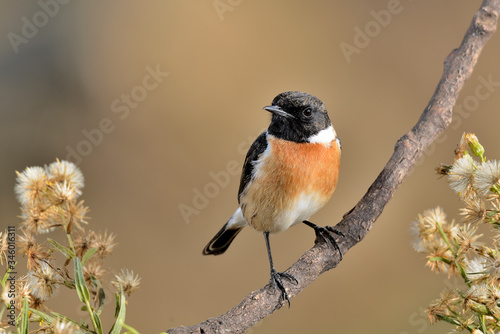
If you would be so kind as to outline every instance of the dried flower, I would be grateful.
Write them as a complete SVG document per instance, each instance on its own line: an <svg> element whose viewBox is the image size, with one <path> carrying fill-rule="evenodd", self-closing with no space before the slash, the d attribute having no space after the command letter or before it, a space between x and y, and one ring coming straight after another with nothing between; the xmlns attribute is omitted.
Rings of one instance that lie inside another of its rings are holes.
<svg viewBox="0 0 500 334"><path fill-rule="evenodd" d="M468 223L475 224L482 223L486 217L486 213L485 202L480 198L472 192L468 197L464 198L465 208L460 208L460 214L464 216L464 223Z"/></svg>
<svg viewBox="0 0 500 334"><path fill-rule="evenodd" d="M31 308L32 307L34 308L36 307L33 307L35 297L31 295L31 290L26 279L26 275L25 275L16 280L15 285L15 287L16 293L14 297L15 303L15 309L19 312L21 312L23 305L23 301L27 298Z"/></svg>
<svg viewBox="0 0 500 334"><path fill-rule="evenodd" d="M439 320L439 316L445 315L449 315L449 310L459 299L456 291L447 289L441 293L439 298L433 301L427 309L426 311L428 319L431 324Z"/></svg>
<svg viewBox="0 0 500 334"><path fill-rule="evenodd" d="M49 194L48 198L49 202L53 205L59 205L70 202L77 197L76 189L70 185L66 181L59 183L55 183L51 188L52 191Z"/></svg>
<svg viewBox="0 0 500 334"><path fill-rule="evenodd" d="M44 260L48 260L50 258L50 254L48 250L44 246L37 243L32 235L27 233L23 231L23 235L19 237L18 245L20 249L20 253L27 256L27 266L29 270L33 269L39 265L40 261Z"/></svg>
<svg viewBox="0 0 500 334"><path fill-rule="evenodd" d="M26 279L31 290L31 294L35 297L39 298L40 300L45 301L51 296L55 294L58 290L59 286L63 284L63 280L61 275L53 270L51 266L45 262L40 262L40 265L34 270L27 273Z"/></svg>
<svg viewBox="0 0 500 334"><path fill-rule="evenodd" d="M474 186L477 190L480 195L485 196L489 193L490 189L496 186L498 186L500 178L500 163L497 161L486 161L479 166L475 174L474 181Z"/></svg>
<svg viewBox="0 0 500 334"><path fill-rule="evenodd" d="M410 233L412 236L412 245L415 251L418 252L425 252L426 248L423 242L423 236L421 230L420 222L417 220L418 221L413 221L410 226ZM421 216L422 215L419 215L419 220Z"/></svg>
<svg viewBox="0 0 500 334"><path fill-rule="evenodd" d="M40 322L37 333L73 334L82 331L76 322L49 309L46 302L59 291L61 287L81 287L78 280L80 276L75 256L81 259L83 275L90 294L95 297L99 310L93 310L89 305L90 295L78 293L80 301L86 304L85 308L89 313L92 323L92 329L85 324L84 332L103 332L102 324L99 316L104 300L101 287L110 282L104 282L103 258L112 253L116 246L114 234L106 232L97 234L92 231L85 231L82 225L87 223L89 209L81 201L77 201L82 192L84 181L83 175L76 165L69 162L59 160L45 167L30 167L21 173L17 172L15 194L21 205L21 234L17 239L18 252L27 258L28 274L16 280L16 296L14 302L18 314L23 314L24 303L29 302L29 322ZM141 279L132 272L122 270L113 284L121 288L128 295L138 288ZM39 235L53 230L58 227L63 229L65 233L62 242L56 239L63 234L54 234L54 239L45 244L38 240ZM0 264L2 264L8 247L6 234L0 231ZM68 270L71 261L75 261L75 271L73 276ZM0 301L6 304L8 296L3 288ZM65 259L64 265L56 265L56 259ZM0 334L3 324L0 319ZM116 317L124 312L115 313ZM31 312L32 308L40 312ZM60 257L52 256L54 252ZM98 279L99 286L95 286ZM75 284L70 283L74 280ZM88 253L93 248L92 252Z"/></svg>
<svg viewBox="0 0 500 334"><path fill-rule="evenodd" d="M46 167L47 173L52 182L61 184L66 183L69 188L73 189L76 195L76 196L80 196L82 192L82 188L84 187L84 178L82 173L78 167L74 163L66 161L61 161L57 160Z"/></svg>
<svg viewBox="0 0 500 334"><path fill-rule="evenodd" d="M33 295L30 295L29 302L30 300L30 308L37 309L35 310L40 310L46 308L44 304L46 300L44 300L40 298Z"/></svg>
<svg viewBox="0 0 500 334"><path fill-rule="evenodd" d="M454 237L460 249L459 253L464 253L472 249L473 250L477 249L483 244L477 241L482 235L477 233L477 226L471 224L467 224L456 228L456 233Z"/></svg>
<svg viewBox="0 0 500 334"><path fill-rule="evenodd" d="M54 334L74 334L79 328L77 324L69 321L65 319L58 318L54 323L53 326L53 330Z"/></svg>
<svg viewBox="0 0 500 334"><path fill-rule="evenodd" d="M75 231L74 237L74 241L73 241L76 254L78 256L81 258L87 251L93 247L92 244L94 243L95 237L95 233L94 231L90 231L86 232L83 228L82 229L76 232Z"/></svg>
<svg viewBox="0 0 500 334"><path fill-rule="evenodd" d="M472 187L473 177L475 169L475 165L473 159L468 155L464 155L463 157L455 161L448 175L449 179L449 184L452 190L454 190L459 196L464 196L470 191Z"/></svg>
<svg viewBox="0 0 500 334"><path fill-rule="evenodd" d="M87 219L89 218L85 215L89 212L89 208L83 205L84 201L81 201L77 203L74 201L64 204L64 211L66 215L67 227L67 232L71 232L73 223L80 231L82 228L81 224L88 224Z"/></svg>
<svg viewBox="0 0 500 334"><path fill-rule="evenodd" d="M39 205L35 206L28 205L21 209L22 213L20 218L24 220L20 223L22 228L22 229L28 232L33 232L37 234L41 234L50 232L54 230L54 226L53 220L54 214L57 218L58 214L54 212L54 208L48 210L43 207Z"/></svg>
<svg viewBox="0 0 500 334"><path fill-rule="evenodd" d="M436 273L444 272L448 272L448 265L452 262L451 255L449 248L445 243L439 243L441 244L436 244L433 248L429 250L427 257L427 261L426 265L430 268L430 270Z"/></svg>
<svg viewBox="0 0 500 334"><path fill-rule="evenodd" d="M1 295L0 296L0 301L1 303L6 305L10 304L11 296L9 292L10 288L8 284L6 284L2 291Z"/></svg>
<svg viewBox="0 0 500 334"><path fill-rule="evenodd" d="M104 234L101 232L97 234L96 235L94 239L92 244L92 248L97 248L97 253L101 259L112 253L117 244L115 242L114 244L115 235L111 233L108 237L108 234L106 230Z"/></svg>
<svg viewBox="0 0 500 334"><path fill-rule="evenodd" d="M116 281L113 281L112 284L119 289L122 288L124 292L129 297L131 293L138 289L141 280L138 275L134 276L133 270L129 271L128 269L123 270L122 268L121 272L117 275L115 275Z"/></svg>
<svg viewBox="0 0 500 334"><path fill-rule="evenodd" d="M442 225L446 225L445 215L441 208L437 207L437 208L425 211L423 215L418 215L418 220L412 223L412 230L424 240L424 244L428 239L434 238L432 237L439 231L438 224Z"/></svg>
<svg viewBox="0 0 500 334"><path fill-rule="evenodd" d="M7 239L8 233L0 232L0 264L3 265L4 263L4 258L7 264L7 255L6 251L8 250L8 244Z"/></svg>
<svg viewBox="0 0 500 334"><path fill-rule="evenodd" d="M486 283L476 284L471 286L471 287L464 298L464 309L470 308L474 311L483 314L489 314L489 311L486 306L488 304L492 301L492 295L491 290Z"/></svg>
<svg viewBox="0 0 500 334"><path fill-rule="evenodd" d="M36 203L42 200L43 192L46 186L46 182L47 180L46 176L45 171L42 167L28 167L21 173L17 172L17 182L15 186L15 192L17 196L18 201L24 206L32 203Z"/></svg>
<svg viewBox="0 0 500 334"><path fill-rule="evenodd" d="M23 254L27 255L29 251L36 243L36 241L34 237L31 233L27 233L26 231L22 230L22 235L18 237L17 244L20 250L18 251L21 253L25 253Z"/></svg>
<svg viewBox="0 0 500 334"><path fill-rule="evenodd" d="M102 268L102 262L93 260L95 261L88 261L84 267L82 268L83 270L84 277L87 282L91 282L91 278L89 277L93 276L96 277L101 282L106 272L106 270Z"/></svg>
<svg viewBox="0 0 500 334"><path fill-rule="evenodd" d="M469 282L474 282L474 283L483 281L488 277L486 274L486 270L484 266L484 258L482 257L476 257L468 261L465 269L467 278Z"/></svg>
<svg viewBox="0 0 500 334"><path fill-rule="evenodd" d="M459 195L465 207L460 209L460 213L463 217L461 224L448 223L440 210L428 210L412 224L412 232L418 236L420 240L414 247L427 253L427 265L435 272L448 271L449 277L453 274L463 279L468 288L466 292L456 288L450 298L442 296L431 304L427 310L429 321L432 323L438 320L443 320L456 326L454 332L468 331L474 333L482 333L478 328L484 329L484 333L497 333L500 328L500 233L493 234L492 246L478 241L482 235L477 233L479 223L486 223L496 228L500 228L500 161L486 161L484 150L474 134L464 134L455 153L455 161L451 168L441 167L440 172L448 175L450 187ZM473 154L481 159L481 163L476 163L467 151L467 145Z"/></svg>
<svg viewBox="0 0 500 334"><path fill-rule="evenodd" d="M486 256L485 258L484 256L484 261L483 265L485 272L485 274L491 277L499 277L500 275L500 259L496 256Z"/></svg>
<svg viewBox="0 0 500 334"><path fill-rule="evenodd" d="M18 303L18 308L20 311L21 307L21 304L23 299L27 297L31 304L31 301L32 297L31 293L31 289L26 279L26 275L25 277L17 281L16 282L16 288L17 294L16 298Z"/></svg>
<svg viewBox="0 0 500 334"><path fill-rule="evenodd" d="M423 215L419 215L417 221L413 222L411 228L412 234L417 235L416 239L413 243L413 247L418 250L423 252L427 252L431 255L428 256L429 262L426 264L431 267L433 271L442 271L442 267L443 263L431 263L434 261L433 257L438 257L440 256L449 257L448 250L448 246L445 239L443 239L443 235L447 238L451 238L455 232L456 228L454 222L447 222L446 217L441 208L438 207L431 210L426 210Z"/></svg>

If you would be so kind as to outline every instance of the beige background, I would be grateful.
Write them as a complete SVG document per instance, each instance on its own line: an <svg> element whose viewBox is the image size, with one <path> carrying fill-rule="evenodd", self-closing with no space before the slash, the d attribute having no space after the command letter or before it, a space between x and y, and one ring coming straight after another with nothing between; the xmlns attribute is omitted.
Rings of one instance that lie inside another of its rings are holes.
<svg viewBox="0 0 500 334"><path fill-rule="evenodd" d="M219 173L237 162L239 170L251 141L268 125L269 115L261 109L278 93L288 90L303 90L323 99L343 144L340 183L330 203L311 220L321 225L335 224L361 197L389 158L396 140L411 128L427 104L440 77L445 57L459 44L480 2L464 0L424 1L402 0L386 26L377 24L372 14L393 5L394 1L223 1L233 9L219 15L212 1L71 1L55 9L44 25L40 2L0 4L0 160L0 217L2 227L18 223L18 205L13 194L15 171L34 165L43 165L68 155L68 147L87 153L79 164L87 180L82 199L91 207L91 229L116 232L119 249L106 261L107 268L130 268L142 276L142 288L129 299L126 322L144 333L157 333L173 326L194 324L222 313L239 302L245 294L268 283L269 273L263 237L250 229L243 231L227 253L219 257L203 257L200 251L235 209L239 175L231 175L229 184L212 189L214 193L197 215L184 219L179 209L182 204L192 206L196 190L202 191L212 182L211 173ZM441 204L450 218L455 217L460 204L446 184L435 175L434 168L441 162L452 162L454 148L463 130L476 132L490 157L500 158L497 132L499 121L500 87L493 87L489 97L476 98L483 77L500 83L500 34L496 34L485 48L474 73L461 94L458 104L469 108L429 151L398 191L364 241L348 252L338 268L325 274L293 300L291 308L284 308L255 326L250 333L444 333L452 328L441 323L430 328L421 312L444 287L446 276L428 272L423 256L412 251L409 224L423 210ZM285 269L313 244L314 232L303 225L271 238L277 269ZM140 94L147 67L171 73L145 95L134 109L116 111L111 105L124 94ZM355 28L364 29L368 23L373 38L347 61L339 46L342 42L354 45ZM79 318L76 294L61 293L51 306ZM112 130L84 152L84 132L98 129L103 119L110 119ZM14 49L7 36L21 35L26 21L41 20L39 31ZM109 329L113 306L109 303L104 319Z"/></svg>

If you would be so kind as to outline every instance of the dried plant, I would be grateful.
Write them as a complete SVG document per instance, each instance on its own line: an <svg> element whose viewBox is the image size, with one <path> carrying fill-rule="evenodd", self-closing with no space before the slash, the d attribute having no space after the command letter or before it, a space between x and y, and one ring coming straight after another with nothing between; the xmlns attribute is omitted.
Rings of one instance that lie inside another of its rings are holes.
<svg viewBox="0 0 500 334"><path fill-rule="evenodd" d="M79 198L82 194L84 183L83 175L77 166L70 162L58 160L45 167L28 167L22 173L17 172L17 180L14 191L21 206L21 221L18 228L11 226L6 232L0 232L0 265L6 265L5 275L1 281L0 332L9 333L8 326L16 326L18 333L36 332L31 329L37 325L36 333L103 333L104 327L100 319L106 295L103 286L106 271L103 267L104 261L116 249L115 234L106 232L97 232L84 228L88 223L88 215L89 210ZM116 276L116 281L111 282L116 288L116 301L115 320L108 333L121 333L125 328L129 334L138 332L124 323L126 303L125 297L138 288L140 278L134 275L132 271L122 270L121 274ZM90 320L75 321L50 309L47 305L48 300L57 296L58 290L68 288L76 291L75 303L83 303L82 309L87 310ZM27 268L24 275L14 259L18 253L27 259ZM60 241L49 237L58 229L64 231L66 238ZM63 263L57 263L56 253L63 254Z"/></svg>
<svg viewBox="0 0 500 334"><path fill-rule="evenodd" d="M468 133L463 135L456 150L453 164L440 166L436 169L440 175L447 175L450 188L457 194L463 205L460 211L461 218L459 222L450 221L439 207L426 211L413 222L411 228L416 237L414 243L415 251L426 253L427 265L435 273L446 272L449 278L455 276L463 279L463 286L445 290L427 309L429 322L444 321L455 326L454 332L466 330L472 333L498 333L500 329L500 182L500 162L486 159L484 147L480 143L475 135ZM482 235L477 232L480 225L490 226L493 237L490 241L480 240Z"/></svg>

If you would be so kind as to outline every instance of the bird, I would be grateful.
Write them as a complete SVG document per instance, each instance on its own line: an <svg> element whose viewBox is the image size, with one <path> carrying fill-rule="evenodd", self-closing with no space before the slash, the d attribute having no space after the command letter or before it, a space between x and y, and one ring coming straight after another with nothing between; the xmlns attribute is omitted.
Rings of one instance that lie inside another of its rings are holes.
<svg viewBox="0 0 500 334"><path fill-rule="evenodd" d="M238 194L238 208L220 230L209 242L203 250L203 255L219 255L225 252L244 227L249 226L264 235L270 268L270 283L274 289L279 288L281 298L290 304L290 300L282 279L286 279L295 285L299 282L291 274L276 271L272 258L269 235L282 232L295 225L303 223L315 230L316 236L322 239L338 251L341 259L343 255L337 242L331 233L344 237L343 233L330 226L319 226L309 221L310 217L325 205L333 194L338 182L341 151L341 143L333 126L324 103L315 96L299 91L289 91L278 94L270 105L262 108L271 113L271 120L268 128L259 135L249 149L243 165Z"/></svg>

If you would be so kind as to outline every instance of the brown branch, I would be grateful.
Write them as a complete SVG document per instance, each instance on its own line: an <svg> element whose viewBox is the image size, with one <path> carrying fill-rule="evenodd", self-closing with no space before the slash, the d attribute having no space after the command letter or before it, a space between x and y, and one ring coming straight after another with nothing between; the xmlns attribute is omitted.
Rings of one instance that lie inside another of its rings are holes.
<svg viewBox="0 0 500 334"><path fill-rule="evenodd" d="M451 123L452 111L460 91L471 74L484 45L496 29L497 21L500 10L500 0L484 0L480 8L474 17L459 48L452 51L445 61L443 75L430 101L415 126L406 134L397 141L393 154L384 168L363 197L352 210L346 214L336 228L344 233L345 237L339 238L339 244L344 254L352 247L363 239L380 215L397 188L403 181L425 150L447 127ZM261 320L286 304L270 286L266 285L259 290L251 292L236 306L221 316L209 319L195 326L168 329L168 334L187 333L242 333ZM297 278L298 284L288 284L287 289L290 299L295 296L324 272L336 267L340 260L338 254L323 243L317 243L314 247L305 252L286 272Z"/></svg>

